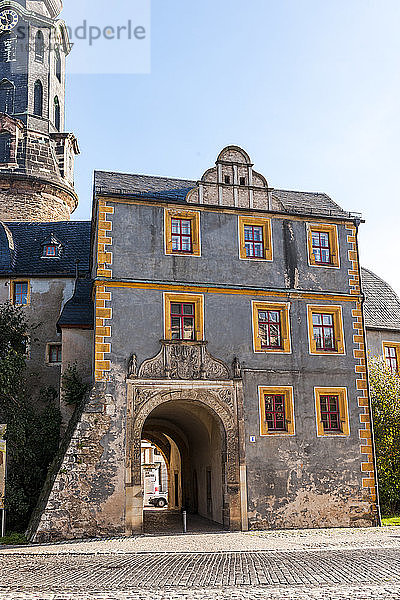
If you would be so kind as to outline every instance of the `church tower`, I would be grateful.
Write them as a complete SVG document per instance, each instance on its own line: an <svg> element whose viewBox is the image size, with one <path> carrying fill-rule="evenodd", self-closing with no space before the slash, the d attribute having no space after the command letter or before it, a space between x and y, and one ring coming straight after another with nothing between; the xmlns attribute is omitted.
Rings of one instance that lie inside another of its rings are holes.
<svg viewBox="0 0 400 600"><path fill-rule="evenodd" d="M73 134L64 132L65 80L65 63L71 48L67 29L63 21L57 18L62 9L62 0L0 0L0 221L67 221L77 206L78 200L74 187L74 160L79 151L77 141Z"/></svg>

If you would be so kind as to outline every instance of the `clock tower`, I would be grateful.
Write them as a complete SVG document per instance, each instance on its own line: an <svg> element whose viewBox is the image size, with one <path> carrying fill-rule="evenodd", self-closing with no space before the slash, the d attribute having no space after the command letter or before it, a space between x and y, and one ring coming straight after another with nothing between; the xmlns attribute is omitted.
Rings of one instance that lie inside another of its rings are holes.
<svg viewBox="0 0 400 600"><path fill-rule="evenodd" d="M62 0L0 0L0 221L61 221L69 219L78 202L74 187L74 160L79 151L77 141L73 134L64 131L65 81L66 58L71 50L67 29L64 22L57 18L62 9Z"/></svg>

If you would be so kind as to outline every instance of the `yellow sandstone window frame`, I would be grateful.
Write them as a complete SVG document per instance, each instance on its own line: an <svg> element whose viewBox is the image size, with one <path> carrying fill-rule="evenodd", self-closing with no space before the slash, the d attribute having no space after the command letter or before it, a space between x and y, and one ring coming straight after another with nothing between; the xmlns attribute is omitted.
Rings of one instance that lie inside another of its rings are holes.
<svg viewBox="0 0 400 600"><path fill-rule="evenodd" d="M309 342L309 353L312 355L326 356L346 355L344 336L343 318L342 311L342 306L338 305L307 305L308 336ZM313 314L329 314L333 316L334 333L336 350L331 350L317 349L313 333Z"/></svg>
<svg viewBox="0 0 400 600"><path fill-rule="evenodd" d="M195 312L195 341L204 341L204 294L192 294L188 293L182 294L164 292L163 296L164 298L164 339L168 340L172 340L171 321L171 303L190 303L194 304ZM180 340L183 342L190 343L190 340Z"/></svg>
<svg viewBox="0 0 400 600"><path fill-rule="evenodd" d="M307 228L308 261L310 266L332 268L340 268L340 261L338 237L338 232L336 224L328 224L308 223ZM312 239L312 233L314 232L327 233L329 237L329 244L331 260L330 264L317 263L313 252Z"/></svg>
<svg viewBox="0 0 400 600"><path fill-rule="evenodd" d="M272 233L271 219L262 218L249 216L250 217L242 216L238 216L238 223L239 247L239 256L241 260L256 261L273 261L273 256ZM245 225L250 225L264 228L263 229L263 249L264 257L248 257L246 254L244 230Z"/></svg>
<svg viewBox="0 0 400 600"><path fill-rule="evenodd" d="M10 299L11 303L15 306L29 306L31 302L31 287L30 280L28 279L16 279L10 281ZM27 285L27 300L26 304L16 304L15 299L15 285L18 284L22 284L24 283L28 284Z"/></svg>
<svg viewBox="0 0 400 600"><path fill-rule="evenodd" d="M390 341L385 341L387 340L383 341L382 342L382 346L383 356L386 366L386 360L385 349L386 347L395 348L396 352L397 370L397 374L399 374L400 376L400 342Z"/></svg>
<svg viewBox="0 0 400 600"><path fill-rule="evenodd" d="M265 301L252 301L252 317L253 339L253 349L255 353L271 353L290 354L291 352L290 317L290 303L281 303ZM261 339L258 335L259 324L258 319L258 311L267 311L265 310L280 311L281 332L282 342L282 348L262 348Z"/></svg>
<svg viewBox="0 0 400 600"><path fill-rule="evenodd" d="M317 433L317 437L348 437L350 434L349 413L348 406L347 387L314 387L316 423ZM330 431L324 431L324 429L321 417L320 397L324 395L337 395L339 399L339 408L341 427L341 431L336 432Z"/></svg>
<svg viewBox="0 0 400 600"><path fill-rule="evenodd" d="M200 212L198 211L166 208L164 212L164 225L165 247L165 255L190 256L201 256L201 241L200 218ZM192 252L177 252L172 249L172 218L191 220L191 230Z"/></svg>
<svg viewBox="0 0 400 600"><path fill-rule="evenodd" d="M295 435L294 395L293 386L258 386L259 400L260 436L291 436ZM265 394L272 395L284 395L286 424L287 430L285 431L268 431L268 425L265 416L265 405L264 398Z"/></svg>

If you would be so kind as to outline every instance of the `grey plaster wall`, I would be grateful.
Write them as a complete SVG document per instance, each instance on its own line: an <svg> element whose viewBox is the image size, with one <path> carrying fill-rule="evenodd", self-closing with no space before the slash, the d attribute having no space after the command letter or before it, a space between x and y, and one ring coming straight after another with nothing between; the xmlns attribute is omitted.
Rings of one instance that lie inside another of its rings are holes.
<svg viewBox="0 0 400 600"><path fill-rule="evenodd" d="M400 343L400 331L394 331L379 329L367 329L366 333L367 335L367 348L369 353L371 357L376 356L383 356L383 351L382 342L393 342Z"/></svg>
<svg viewBox="0 0 400 600"><path fill-rule="evenodd" d="M296 370L319 373L324 380L332 379L339 375L354 380L354 367L356 363L353 354L354 346L351 310L355 307L353 302L334 303L342 306L345 336L346 355L335 356L310 356L308 346L307 319L307 304L313 302L306 300L290 300L290 317L292 354L264 353L254 353L253 348L252 319L251 300L271 302L282 301L272 296L257 296L234 294L224 294L204 293L204 304L205 337L210 352L230 365L236 355L245 367L263 369L283 369L289 372ZM113 308L112 331L112 350L111 359L113 364L126 365L132 353L137 353L139 363L157 353L160 347L159 340L164 337L164 304L162 291L124 288L112 288L112 302L106 302ZM318 300L318 304L330 306L330 302Z"/></svg>
<svg viewBox="0 0 400 600"><path fill-rule="evenodd" d="M89 384L92 382L93 356L94 345L93 334L93 330L89 330L73 328L63 328L62 333L62 354L61 377L69 365L76 364L79 372L84 382ZM74 407L68 405L64 402L61 393L60 400L60 404L62 416L63 427L65 429L73 413Z"/></svg>
<svg viewBox="0 0 400 600"><path fill-rule="evenodd" d="M61 335L57 332L56 324L62 308L67 300L72 296L74 289L74 280L70 278L31 278L30 283L30 304L24 307L23 310L28 322L32 325L30 348L27 361L29 385L34 397L38 396L40 388L51 386L58 391L60 386L61 365L48 364L46 349L48 343L61 343ZM10 279L0 279L0 304L10 300Z"/></svg>
<svg viewBox="0 0 400 600"><path fill-rule="evenodd" d="M358 431L360 410L357 406L355 384L345 373L339 374L333 370L328 372L270 373L246 373L244 382L245 398L246 452L250 527L278 528L283 527L350 526L360 517L362 522L364 515L358 513L357 500L361 501L361 460ZM257 389L259 385L293 386L294 394L295 436L259 436L260 424ZM350 437L318 437L316 426L314 387L331 386L347 387L350 423ZM255 435L255 444L249 441L251 435Z"/></svg>
<svg viewBox="0 0 400 600"><path fill-rule="evenodd" d="M352 316L353 302L342 302L345 337L346 356L313 356L309 354L307 326L307 300L291 300L290 314L292 353L288 355L267 353L254 354L253 346L251 300L277 301L272 297L206 293L204 297L205 319L205 338L209 343L209 351L229 365L236 355L244 367L244 412L245 418L247 477L250 527L338 526L367 523L369 505L363 502L361 494L361 459L359 433L360 415L363 410L358 408L356 387ZM163 336L163 295L160 291L113 288L111 305L113 309L112 330L112 371L122 372L127 366L128 356L137 353L139 364L159 351L159 341ZM258 386L294 386L295 436L260 437ZM317 437L314 388L324 386L347 387L351 431L349 437ZM256 443L249 442L252 435L256 436Z"/></svg>
<svg viewBox="0 0 400 600"><path fill-rule="evenodd" d="M351 267L347 252L349 248L347 237L348 233L343 225L338 225L341 268L321 267L310 267L308 261L306 223L302 221L272 218L273 262L245 260L239 259L238 222L238 213L228 209L220 212L200 211L201 245L201 257L164 255L164 207L148 205L127 205L118 203L114 205L112 237L113 241L113 278L120 279L166 280L181 282L196 282L285 288L292 287L303 289L348 292L348 271Z"/></svg>

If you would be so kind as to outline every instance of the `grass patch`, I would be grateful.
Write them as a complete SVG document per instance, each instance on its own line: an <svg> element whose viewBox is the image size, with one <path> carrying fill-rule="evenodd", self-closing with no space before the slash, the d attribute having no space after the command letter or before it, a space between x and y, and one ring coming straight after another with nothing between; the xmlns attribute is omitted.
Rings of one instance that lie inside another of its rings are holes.
<svg viewBox="0 0 400 600"><path fill-rule="evenodd" d="M400 526L400 516L386 516L382 517L382 525L389 526Z"/></svg>
<svg viewBox="0 0 400 600"><path fill-rule="evenodd" d="M0 537L0 545L17 545L26 544L30 543L28 541L23 534L15 532L12 532L3 537Z"/></svg>

